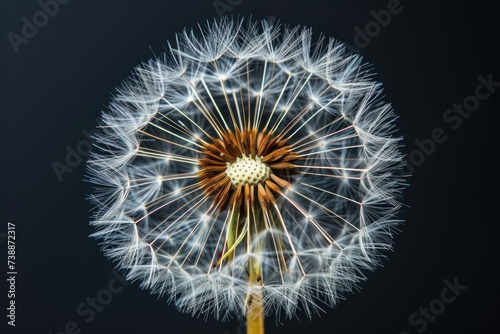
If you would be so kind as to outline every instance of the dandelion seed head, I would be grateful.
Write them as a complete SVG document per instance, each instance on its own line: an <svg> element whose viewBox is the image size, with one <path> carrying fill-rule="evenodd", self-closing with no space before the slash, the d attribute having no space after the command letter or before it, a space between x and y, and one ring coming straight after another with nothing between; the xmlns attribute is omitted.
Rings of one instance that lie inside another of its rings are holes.
<svg viewBox="0 0 500 334"><path fill-rule="evenodd" d="M117 91L107 111L103 113L96 136L96 148L88 161L87 178L95 187L90 199L96 206L91 223L95 228L93 235L104 243L104 251L130 279L139 281L142 287L162 296L185 312L224 319L249 312L246 306L249 296L261 294L265 312L292 318L299 308L311 316L329 306L334 306L365 279L364 272L377 266L391 247L392 234L401 221L397 217L403 182L396 172L403 166L391 105L383 101L381 85L373 81L370 69L359 56L350 54L341 42L321 36L315 41L310 28L284 26L274 19L259 21L223 18L177 35L175 44L169 44L166 53L139 66Z"/></svg>

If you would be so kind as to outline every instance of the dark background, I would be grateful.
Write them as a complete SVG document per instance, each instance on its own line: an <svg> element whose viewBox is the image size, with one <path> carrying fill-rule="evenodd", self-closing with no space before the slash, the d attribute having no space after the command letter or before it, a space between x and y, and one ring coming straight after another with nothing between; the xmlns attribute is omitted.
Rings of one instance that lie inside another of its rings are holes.
<svg viewBox="0 0 500 334"><path fill-rule="evenodd" d="M400 216L407 221L395 241L395 252L361 284L362 291L350 295L335 308L314 319L286 320L277 328L273 317L267 320L267 333L303 333L309 331L320 333L415 333L424 327L409 324L410 315L440 298L446 280L468 286L423 332L428 333L499 333L498 241L498 106L500 91L495 91L455 130L442 119L446 110L474 95L479 75L500 82L498 43L500 28L495 2L479 1L457 1L401 0L401 13L392 15L390 23L362 45L355 39L357 27L362 30L374 17L371 12L388 8L389 0L283 1L232 0L232 13L259 19L272 15L291 25L302 24L346 42L376 68L376 79L384 83L386 99L391 102L400 117L397 124L405 138L405 153L419 159L404 195L407 206ZM197 333L243 334L243 324L237 320L222 322L192 318L131 283L112 297L112 301L88 323L77 312L78 305L107 288L113 277L113 266L101 253L96 241L87 237L93 230L87 225L90 207L85 198L91 189L83 180L86 156L59 180L51 165L56 161L64 165L68 147L74 149L86 139L82 131L93 129L113 90L130 72L133 67L159 53L175 33L219 15L212 1L191 0L175 1L121 1L73 0L59 7L59 12L15 53L7 35L10 31L20 36L24 17L30 20L41 8L36 1L1 0L0 5L0 119L1 159L0 240L2 281L5 282L7 221L16 224L16 328L6 327L6 287L2 288L1 321L9 333L64 333L73 320L81 333ZM435 145L434 152L418 155L416 140L429 140L434 128L442 128L447 139Z"/></svg>

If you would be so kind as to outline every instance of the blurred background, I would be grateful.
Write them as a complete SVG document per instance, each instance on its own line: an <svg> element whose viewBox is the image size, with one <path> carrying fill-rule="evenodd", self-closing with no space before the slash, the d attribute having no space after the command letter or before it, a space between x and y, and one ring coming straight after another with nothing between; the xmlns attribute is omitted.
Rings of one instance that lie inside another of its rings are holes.
<svg viewBox="0 0 500 334"><path fill-rule="evenodd" d="M498 333L499 293L497 271L499 250L498 187L498 103L500 98L499 41L500 22L494 2L480 1L379 0L305 1L220 0L152 1L0 0L0 138L1 147L0 250L2 283L7 279L7 222L16 224L16 327L7 326L8 298L2 297L2 333L78 334L83 333L194 333L243 334L244 322L234 319L222 322L197 318L177 312L175 307L139 288L137 283L125 282L101 252L96 241L87 237L92 231L88 224L90 205L86 199L91 187L83 181L89 142L88 136L116 87L139 63L162 53L168 41L174 41L175 33L223 15L251 16L256 20L276 15L285 24L311 26L316 33L336 37L374 66L376 80L383 82L386 100L392 104L399 117L397 124L404 139L411 185L404 193L406 206L400 216L407 221L395 239L395 251L388 254L383 267L369 273L359 292L349 294L337 307L309 320L299 313L297 320L267 318L267 333L303 333L307 331L342 334L361 333ZM7 284L0 294L7 296Z"/></svg>

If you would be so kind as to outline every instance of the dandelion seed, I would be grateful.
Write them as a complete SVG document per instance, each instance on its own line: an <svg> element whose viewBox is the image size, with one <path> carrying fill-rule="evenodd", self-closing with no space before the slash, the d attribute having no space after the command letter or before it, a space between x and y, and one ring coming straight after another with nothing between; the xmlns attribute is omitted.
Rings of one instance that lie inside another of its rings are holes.
<svg viewBox="0 0 500 334"><path fill-rule="evenodd" d="M391 246L391 233L400 222L396 217L402 184L395 172L403 166L398 147L400 138L394 137L393 114L390 106L382 101L380 84L372 81L367 67L358 56L349 54L341 43L322 37L313 45L311 29L282 27L275 19L247 23L226 18L209 23L197 33L186 31L177 36L177 43L163 56L139 66L132 77L120 87L107 112L101 118L101 132L96 136L97 148L88 162L88 180L96 186L92 198L97 210L91 223L96 229L92 236L104 241L106 254L126 272L128 280L139 280L142 287L164 296L185 312L224 319L233 315L248 316L248 333L263 333L264 315L273 313L291 318L299 308L309 316L320 311L322 304L333 306L363 278L363 270L373 269Z"/></svg>

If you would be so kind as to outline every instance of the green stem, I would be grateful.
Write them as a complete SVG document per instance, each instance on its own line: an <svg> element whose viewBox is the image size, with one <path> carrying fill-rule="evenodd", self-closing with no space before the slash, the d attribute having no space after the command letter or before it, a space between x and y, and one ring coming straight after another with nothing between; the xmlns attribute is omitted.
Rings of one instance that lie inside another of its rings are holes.
<svg viewBox="0 0 500 334"><path fill-rule="evenodd" d="M259 292L254 293L250 293L247 297L247 334L264 334L264 315L263 308L262 293L258 290ZM255 285L262 287L262 280L260 274L260 267L257 263L254 267L254 261L250 259L249 264L249 282L250 286Z"/></svg>

